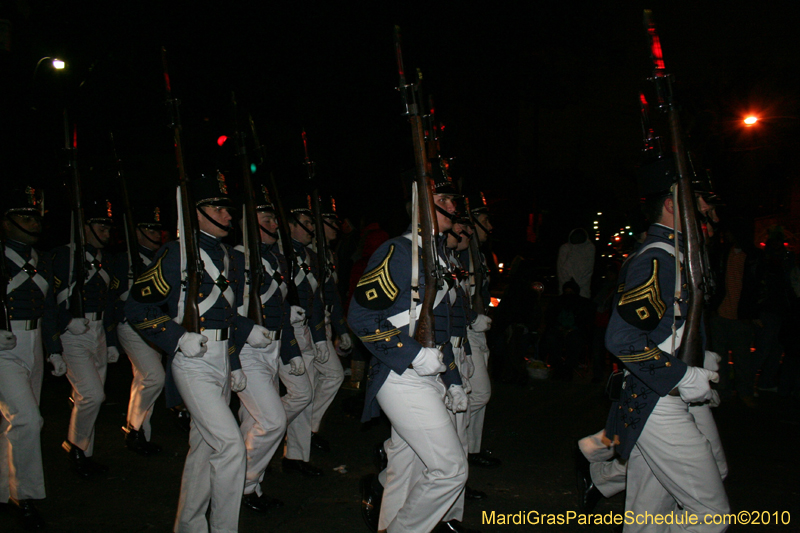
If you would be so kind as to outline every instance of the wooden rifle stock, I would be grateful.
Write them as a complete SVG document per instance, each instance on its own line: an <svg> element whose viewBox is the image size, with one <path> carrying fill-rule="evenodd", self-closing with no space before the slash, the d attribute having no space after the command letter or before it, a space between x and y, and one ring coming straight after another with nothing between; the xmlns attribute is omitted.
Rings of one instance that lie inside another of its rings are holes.
<svg viewBox="0 0 800 533"><path fill-rule="evenodd" d="M288 220L285 209L278 191L277 184L274 174L270 171L270 186L278 220L278 231L280 239L280 250L286 261L288 270L285 280L287 287L287 293L286 300L293 306L300 306L299 296L296 285L294 281L294 269L296 262L296 256L288 230ZM250 127L256 151L262 161L266 159L264 146L260 143L252 116L249 116Z"/></svg>
<svg viewBox="0 0 800 533"><path fill-rule="evenodd" d="M181 140L181 125L178 106L180 102L172 96L170 79L167 66L166 50L162 46L162 57L163 73L166 91L166 101L170 111L170 122L169 127L172 129L181 196L181 202L178 208L183 214L183 225L179 228L182 247L185 257L185 272L183 273L185 286L184 316L181 325L189 332L200 333L200 316L198 304L199 289L202 278L204 267L199 251L198 236L199 232L196 208L185 171Z"/></svg>
<svg viewBox="0 0 800 533"><path fill-rule="evenodd" d="M310 159L309 155L307 134L304 130L302 134L304 149L304 163L307 169L309 180L312 185L312 208L313 206L318 262L318 280L320 288L320 298L325 306L325 292L324 287L328 272L328 248L321 211L319 186L316 178L314 161Z"/></svg>
<svg viewBox="0 0 800 533"><path fill-rule="evenodd" d="M427 156L421 115L414 85L407 85L402 56L400 28L395 25L394 34L396 57L399 76L399 90L401 94L406 115L411 125L412 143L414 150L417 189L418 193L422 250L422 260L426 286L414 338L424 347L435 347L434 303L439 284L442 283L439 271L437 241L438 233L438 223L435 211L433 198L434 184L431 176L430 163ZM412 227L411 247L416 246L417 228Z"/></svg>
<svg viewBox="0 0 800 533"><path fill-rule="evenodd" d="M71 192L70 196L72 217L73 231L72 239L74 246L72 251L73 255L73 262L72 266L74 286L68 300L68 305L70 313L73 318L85 318L83 299L84 287L86 279L86 258L85 254L84 215L80 177L77 164L77 130L74 125L71 132L66 108L63 113L65 141L65 150L67 154L67 164L71 177ZM71 280L67 280L68 285Z"/></svg>
<svg viewBox="0 0 800 533"><path fill-rule="evenodd" d="M475 225L475 220L470 208L469 200L465 196L465 205L469 220L473 228L473 233L470 240L469 247L471 261L473 269L473 279L475 287L475 292L472 296L472 307L475 312L479 314L486 314L483 298L481 293L484 281L484 270L479 246L477 229Z"/></svg>
<svg viewBox="0 0 800 533"><path fill-rule="evenodd" d="M5 254L5 238L0 239L0 273L0 328L11 332L11 327L9 315L8 284L10 280Z"/></svg>
<svg viewBox="0 0 800 533"><path fill-rule="evenodd" d="M138 251L138 239L136 235L136 227L132 212L127 182L122 170L121 160L118 158L114 142L113 132L110 136L114 160L117 167L117 172L121 187L124 211L125 225L125 233L126 249L129 257L130 267L133 279L130 280L129 287L132 286L133 280L136 280L142 274L145 266Z"/></svg>
<svg viewBox="0 0 800 533"><path fill-rule="evenodd" d="M680 216L681 231L686 244L685 262L686 266L688 290L688 307L681 344L678 354L680 359L690 366L701 366L703 362L703 348L701 334L701 328L704 299L702 252L700 240L701 232L698 222L695 200L687 158L687 153L677 107L673 97L671 78L666 72L660 42L650 10L645 10L644 15L645 28L650 39L652 60L654 65L653 79L656 84L660 105L667 113L678 176L678 205ZM676 272L676 276L680 276L680 272Z"/></svg>
<svg viewBox="0 0 800 533"><path fill-rule="evenodd" d="M242 169L244 189L244 221L247 232L247 237L244 241L245 258L249 272L249 296L247 304L247 316L258 325L263 327L263 316L260 297L262 287L265 280L265 272L260 253L261 237L256 208L255 196L249 159L247 155L244 135L239 126L236 99L232 92L232 101L234 112L234 121L236 148Z"/></svg>

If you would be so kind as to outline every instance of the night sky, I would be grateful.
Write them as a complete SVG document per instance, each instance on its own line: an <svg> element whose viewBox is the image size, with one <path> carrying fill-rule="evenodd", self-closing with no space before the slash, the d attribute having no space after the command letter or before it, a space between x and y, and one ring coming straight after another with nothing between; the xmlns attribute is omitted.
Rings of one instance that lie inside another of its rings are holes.
<svg viewBox="0 0 800 533"><path fill-rule="evenodd" d="M785 209L790 184L797 179L798 47L790 4L754 3L743 9L716 9L699 2L616 3L584 9L555 7L558 3L531 3L526 7L464 7L466 3L352 3L348 5L251 2L144 2L96 7L74 2L0 2L0 17L12 20L11 52L0 52L3 117L1 167L4 181L24 176L41 180L52 197L63 197L61 110L65 103L79 131L79 162L87 194L117 195L107 133L114 131L118 152L136 195L150 193L171 199L177 178L164 101L160 48L167 48L174 95L180 99L187 168L191 175L225 164L215 141L219 135L232 133L231 91L236 91L240 115L252 113L269 156L255 177L273 169L283 189L301 192L306 185L300 132L307 129L318 174L345 217L376 219L397 233L405 223L400 172L414 165L408 123L401 115L392 39L393 24L402 26L406 69L421 68L425 92L435 97L437 118L445 124L442 153L453 158L452 173L468 191L483 190L495 209L495 247L506 262L523 250L528 215L535 215L538 241L524 252L550 254L574 226L590 227L597 211L603 212L602 237L630 222L636 203L633 174L642 150L638 97L650 69L641 8L653 8L662 41L667 69L676 75L676 93L698 167L710 168L730 211L752 218ZM56 55L69 63L66 72L55 72L44 62L33 75L38 58ZM750 130L740 126L741 118L749 111L769 118Z"/></svg>

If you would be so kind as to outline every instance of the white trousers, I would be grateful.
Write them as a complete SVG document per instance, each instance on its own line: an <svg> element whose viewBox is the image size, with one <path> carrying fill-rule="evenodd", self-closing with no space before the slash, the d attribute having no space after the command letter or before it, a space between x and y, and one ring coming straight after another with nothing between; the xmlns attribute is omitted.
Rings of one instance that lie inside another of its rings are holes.
<svg viewBox="0 0 800 533"><path fill-rule="evenodd" d="M74 402L68 432L68 440L82 450L88 458L93 455L94 435L95 424L102 403L105 399L104 388L107 366L107 357L106 338L102 320L89 321L89 330L81 335L74 335L66 331L60 336L63 349L63 359L67 367L67 377L72 386Z"/></svg>
<svg viewBox="0 0 800 533"><path fill-rule="evenodd" d="M287 459L300 460L307 462L310 460L310 451L312 404L314 397L314 382L316 371L314 364L314 345L307 327L301 327L294 330L306 369L304 375L296 376L289 373L290 365L280 365L279 372L280 380L284 383L287 392L281 399L283 404L288 425L285 451L284 455Z"/></svg>
<svg viewBox="0 0 800 533"><path fill-rule="evenodd" d="M143 431L148 442L151 437L151 426L150 421L154 405L164 386L165 376L161 353L156 350L139 335L130 325L120 323L117 327L117 334L122 349L128 356L132 365L133 373L127 417L127 424L134 429Z"/></svg>
<svg viewBox="0 0 800 533"><path fill-rule="evenodd" d="M326 325L326 337L330 356L325 363L314 362L315 371L314 376L314 392L312 405L311 426L311 431L315 433L319 431L322 418L333 401L344 379L344 371L339 357L335 350L332 340L332 331L330 325Z"/></svg>
<svg viewBox="0 0 800 533"><path fill-rule="evenodd" d="M634 515L678 513L686 512L698 516L700 524L694 526L685 524L675 525L640 524L624 525L625 533L642 531L653 532L685 531L712 532L724 531L728 525L707 525L703 523L704 516L730 513L730 508L719 470L708 439L699 429L686 404L678 397L668 395L660 399L646 423L628 460L626 511L632 511Z"/></svg>
<svg viewBox="0 0 800 533"><path fill-rule="evenodd" d="M444 385L434 376L420 377L410 368L401 375L391 372L377 394L378 402L392 424L391 438L385 445L388 461L387 469L380 476L384 488L378 529L385 529L390 533L423 533L433 531L463 491L467 480L467 459L453 423L443 402L445 391Z"/></svg>
<svg viewBox="0 0 800 533"><path fill-rule="evenodd" d="M190 446L184 467L177 515L174 531L181 533L229 533L238 531L238 521L245 476L246 450L238 424L229 407L230 391L230 371L226 341L209 340L207 344L208 350L203 357L187 358L179 351L172 360L172 374L183 401L191 415L189 442ZM208 522L205 517L210 505L210 512Z"/></svg>
<svg viewBox="0 0 800 533"><path fill-rule="evenodd" d="M470 412L469 408L465 412L455 413L449 410L447 411L455 428L465 456L469 453L468 444L468 426L470 423ZM457 499L442 519L442 521L458 520L459 522L463 520L465 490L462 490ZM454 346L453 350L456 363L460 373L465 355L464 347L456 348ZM467 397L471 402L471 394ZM467 479L468 477L468 462L467 464Z"/></svg>
<svg viewBox="0 0 800 533"><path fill-rule="evenodd" d="M247 454L244 494L256 493L259 497L262 493L260 485L269 462L281 443L287 427L287 418L278 390L278 375L281 362L279 357L280 349L280 340L275 340L264 349L255 349L246 343L240 354L242 368L247 378L247 387L238 393L241 403L239 411L240 427Z"/></svg>
<svg viewBox="0 0 800 533"><path fill-rule="evenodd" d="M627 462L616 459L612 459L615 454L614 446L607 447L602 441L604 429L595 434L584 438L579 441L579 446L581 451L590 463L590 470L592 481L605 498L609 498L625 490L626 486ZM689 411L695 422L698 429L708 440L722 480L726 480L728 469L726 458L715 422L710 407L706 404L699 406L690 406Z"/></svg>
<svg viewBox="0 0 800 533"><path fill-rule="evenodd" d="M40 328L26 332L24 321L11 321L11 328L18 341L14 349L0 352L0 503L6 503L10 497L17 500L46 498L42 462L40 432L43 422L39 409L43 370L43 353Z"/></svg>
<svg viewBox="0 0 800 533"><path fill-rule="evenodd" d="M469 453L480 453L486 408L491 396L491 383L488 371L489 350L487 344L485 333L473 331L471 328L467 328L467 335L472 351L472 358L475 368L473 376L469 378L472 390L469 396L470 406L469 414L470 420L467 430L469 449Z"/></svg>

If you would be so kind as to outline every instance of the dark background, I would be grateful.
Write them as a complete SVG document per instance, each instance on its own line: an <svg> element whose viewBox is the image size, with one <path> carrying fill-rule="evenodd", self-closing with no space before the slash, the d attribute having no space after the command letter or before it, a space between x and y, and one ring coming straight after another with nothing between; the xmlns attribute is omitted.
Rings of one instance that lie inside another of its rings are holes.
<svg viewBox="0 0 800 533"><path fill-rule="evenodd" d="M406 226L400 172L413 166L409 127L401 112L392 42L392 25L402 26L406 69L421 68L426 92L435 96L437 116L445 125L442 153L454 158L452 173L469 190L483 189L494 209L495 249L502 262L521 252L548 263L572 227L589 227L600 211L601 242L632 220L637 207L633 173L641 154L638 92L648 89L649 51L642 27L642 6L654 9L668 70L675 74L677 95L697 167L712 169L716 187L732 211L750 218L790 211L790 187L796 179L798 48L790 3L755 3L733 9L720 3L670 2L584 7L539 2L512 8L510 3L472 8L462 3L334 3L299 6L273 2L141 2L125 5L21 1L0 3L0 17L11 21L11 46L2 55L2 180L36 179L44 183L54 214L64 196L62 108L66 105L79 131L79 163L88 196L116 196L119 188L110 155L109 130L115 133L117 149L136 197L151 193L171 205L177 176L166 109L159 48L166 46L174 95L181 100L185 158L190 176L225 164L215 139L232 131L231 91L235 89L241 115L252 113L269 156L255 177L274 171L283 189L306 192L300 131L307 129L317 170L344 217L378 219L394 234ZM56 73L45 60L33 74L38 58L57 56L68 62L67 70ZM763 118L755 128L742 128L741 119L750 111ZM526 242L526 227L532 215L536 243Z"/></svg>

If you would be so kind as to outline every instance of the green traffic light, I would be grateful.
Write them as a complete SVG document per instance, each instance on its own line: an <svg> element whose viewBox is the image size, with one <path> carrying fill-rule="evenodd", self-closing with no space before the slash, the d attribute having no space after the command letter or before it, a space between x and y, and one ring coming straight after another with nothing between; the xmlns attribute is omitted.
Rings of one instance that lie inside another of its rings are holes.
<svg viewBox="0 0 800 533"><path fill-rule="evenodd" d="M257 169L257 167L255 163L251 163L250 167L251 173L255 173Z"/></svg>

